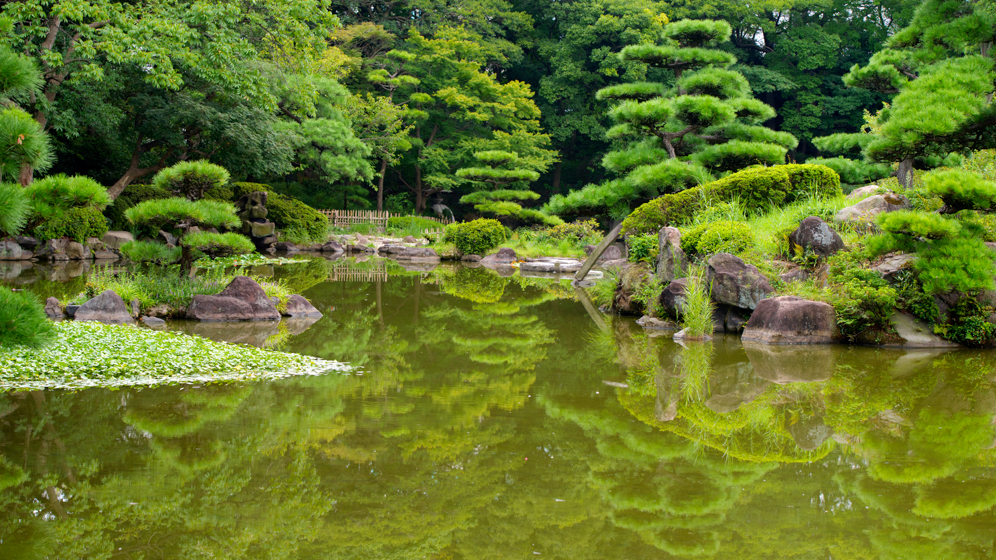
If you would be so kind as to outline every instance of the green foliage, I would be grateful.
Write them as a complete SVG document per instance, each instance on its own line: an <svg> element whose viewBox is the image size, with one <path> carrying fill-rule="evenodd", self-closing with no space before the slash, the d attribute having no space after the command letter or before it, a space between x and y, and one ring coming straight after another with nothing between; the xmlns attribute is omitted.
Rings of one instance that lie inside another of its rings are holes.
<svg viewBox="0 0 996 560"><path fill-rule="evenodd" d="M990 346L996 338L996 326L988 320L994 310L992 307L983 305L974 297L967 295L959 299L953 308L949 311L947 319L944 323L935 324L934 329L936 333L949 340L965 346L976 347Z"/></svg>
<svg viewBox="0 0 996 560"><path fill-rule="evenodd" d="M891 330L889 319L895 311L899 295L877 272L856 266L848 260L854 258L848 253L839 253L830 259L830 281L838 285L840 292L839 299L831 301L837 315L837 325L841 335L852 340L859 336L868 336L870 331L885 332Z"/></svg>
<svg viewBox="0 0 996 560"><path fill-rule="evenodd" d="M75 296L71 301L81 303L108 290L114 291L126 301L137 299L143 312L160 305L165 305L174 310L184 308L189 305L194 295L215 295L222 291L240 271L229 273L216 269L192 277L182 271L176 266L163 267L151 266L136 267L126 270L117 270L109 266L94 267L87 279L83 292Z"/></svg>
<svg viewBox="0 0 996 560"><path fill-rule="evenodd" d="M945 213L953 213L963 210L992 211L996 205L996 183L984 179L979 175L973 172L959 169L947 169L943 170L935 170L923 176L924 187L927 191L943 200L945 206L941 211Z"/></svg>
<svg viewBox="0 0 996 560"><path fill-rule="evenodd" d="M230 176L227 170L219 165L213 164L205 160L183 161L159 171L152 180L152 187L170 192L174 196L182 196L192 200L198 200L204 197L208 190L222 187L228 183Z"/></svg>
<svg viewBox="0 0 996 560"><path fill-rule="evenodd" d="M238 182L232 184L232 194L229 200L233 202L252 192L260 191L268 193L266 206L268 210L267 219L273 222L279 230L294 230L306 233L309 242L323 242L327 240L329 225L329 219L322 213L294 198L277 193L266 184Z"/></svg>
<svg viewBox="0 0 996 560"><path fill-rule="evenodd" d="M568 223L564 223L551 227L546 230L546 234L552 238L557 239L572 239L581 242L585 242L592 239L599 238L603 235L598 226L598 223L594 220L591 219L587 220L581 220Z"/></svg>
<svg viewBox="0 0 996 560"><path fill-rule="evenodd" d="M898 211L896 212L878 214L876 221L883 230L893 234L932 240L956 237L961 231L959 221L937 215L914 211Z"/></svg>
<svg viewBox="0 0 996 560"><path fill-rule="evenodd" d="M456 223L447 226L445 232L445 241L454 243L458 250L465 254L473 254L484 255L507 239L505 227L498 220L481 218L470 222Z"/></svg>
<svg viewBox="0 0 996 560"><path fill-rule="evenodd" d="M40 225L34 228L33 233L39 240L45 240L63 238L67 238L83 244L87 238L94 237L100 239L108 232L107 222L102 213L96 207L73 207L58 215L45 221Z"/></svg>
<svg viewBox="0 0 996 560"><path fill-rule="evenodd" d="M903 271L898 276L895 286L900 303L904 307L915 316L929 324L935 323L939 316L939 309L933 295L925 292L922 284L911 271Z"/></svg>
<svg viewBox="0 0 996 560"><path fill-rule="evenodd" d="M137 204L146 200L168 198L172 196L170 192L150 185L138 184L130 184L125 189L104 211L111 228L120 229L128 229L131 225L124 216L125 211ZM134 232L150 236L157 232L151 231Z"/></svg>
<svg viewBox="0 0 996 560"><path fill-rule="evenodd" d="M53 340L53 328L46 315L43 307L34 294L23 291L15 292L4 286L0 286L0 350L18 346L37 348Z"/></svg>
<svg viewBox="0 0 996 560"><path fill-rule="evenodd" d="M877 163L872 163L839 157L834 158L811 158L807 160L807 164L821 165L832 169L840 175L842 183L851 184L866 184L889 176L893 172L889 165Z"/></svg>
<svg viewBox="0 0 996 560"><path fill-rule="evenodd" d="M184 198L175 197L164 199L153 199L144 201L125 211L125 217L133 224L160 227L186 222L190 225L233 228L238 227L241 222L235 214L235 208L231 203L207 199L194 201Z"/></svg>
<svg viewBox="0 0 996 560"><path fill-rule="evenodd" d="M700 224L683 233L681 241L682 249L689 254L705 256L721 252L736 254L744 252L754 246L754 235L752 229L747 223L736 221L724 220Z"/></svg>
<svg viewBox="0 0 996 560"><path fill-rule="evenodd" d="M640 283L633 291L633 299L641 304L647 315L657 317L657 309L665 284L653 276L651 276Z"/></svg>
<svg viewBox="0 0 996 560"><path fill-rule="evenodd" d="M735 173L713 182L675 194L671 194L652 200L633 211L624 222L624 231L655 232L666 225L679 225L690 222L695 214L716 203L738 199L746 212L753 212L783 205L812 196L829 199L842 196L839 177L833 170L822 166L798 164L763 168L754 168Z"/></svg>
<svg viewBox="0 0 996 560"><path fill-rule="evenodd" d="M74 208L93 208L99 212L108 206L111 202L105 187L88 177L82 176L68 177L64 173L37 180L25 189L25 194L31 202L34 213L33 223L38 223L58 218L68 210Z"/></svg>
<svg viewBox="0 0 996 560"><path fill-rule="evenodd" d="M250 253L255 251L255 247L251 240L240 234L232 232L227 233L195 232L184 236L180 241L180 244L193 248L206 254L211 257L222 257Z"/></svg>
<svg viewBox="0 0 996 560"><path fill-rule="evenodd" d="M26 224L31 208L30 203L23 188L15 183L0 183L0 234L7 235L17 235Z"/></svg>
<svg viewBox="0 0 996 560"><path fill-rule="evenodd" d="M658 255L659 248L658 239L656 234L645 234L643 235L634 235L628 236L626 240L628 252L628 259L632 262L647 262L652 264Z"/></svg>
<svg viewBox="0 0 996 560"><path fill-rule="evenodd" d="M182 250L178 247L169 247L165 244L152 241L140 241L128 241L120 247L121 253L130 260L137 263L153 263L161 265L171 264L180 260Z"/></svg>
<svg viewBox="0 0 996 560"><path fill-rule="evenodd" d="M208 378L216 380L275 378L291 375L314 375L347 369L343 364L311 357L259 349L247 346L212 341L205 338L174 332L162 332L119 325L106 325L96 322L64 321L53 326L54 342L41 350L18 347L0 350L0 372L6 385L85 387L100 384L157 384L198 381Z"/></svg>
<svg viewBox="0 0 996 560"><path fill-rule="evenodd" d="M55 159L48 136L36 120L25 111L17 107L10 107L0 111L0 180L16 180L19 176L22 166L29 165L40 171L49 170Z"/></svg>
<svg viewBox="0 0 996 560"><path fill-rule="evenodd" d="M681 324L687 336L695 338L711 334L713 330L713 312L714 308L709 287L703 276L703 269L690 271L688 284L685 293L685 300L680 314Z"/></svg>

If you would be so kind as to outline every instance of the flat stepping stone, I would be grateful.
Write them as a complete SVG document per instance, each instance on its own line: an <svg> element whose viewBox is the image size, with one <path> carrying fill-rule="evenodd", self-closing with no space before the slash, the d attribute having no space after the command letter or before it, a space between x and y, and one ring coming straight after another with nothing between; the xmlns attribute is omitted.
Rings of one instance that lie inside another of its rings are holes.
<svg viewBox="0 0 996 560"><path fill-rule="evenodd" d="M527 262L521 263L519 267L520 271L535 272L574 272L579 271L582 265L581 261L573 259L552 259L534 259Z"/></svg>

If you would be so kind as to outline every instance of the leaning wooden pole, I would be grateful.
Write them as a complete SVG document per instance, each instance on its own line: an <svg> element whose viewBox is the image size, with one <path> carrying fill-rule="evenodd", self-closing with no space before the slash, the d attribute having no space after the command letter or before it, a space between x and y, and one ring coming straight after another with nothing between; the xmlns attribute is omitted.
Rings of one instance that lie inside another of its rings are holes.
<svg viewBox="0 0 996 560"><path fill-rule="evenodd" d="M575 281L579 282L584 280L586 276L604 252L619 236L622 230L623 225L621 222L605 236L588 257L575 275Z"/></svg>

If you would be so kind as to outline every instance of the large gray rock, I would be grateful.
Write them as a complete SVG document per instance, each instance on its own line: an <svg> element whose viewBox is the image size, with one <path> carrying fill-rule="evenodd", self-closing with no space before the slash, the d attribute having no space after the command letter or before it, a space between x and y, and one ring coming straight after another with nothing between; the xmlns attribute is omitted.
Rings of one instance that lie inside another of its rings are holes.
<svg viewBox="0 0 996 560"><path fill-rule="evenodd" d="M89 257L89 251L83 244L73 241L72 241L67 244L65 251L66 256L71 260L82 260Z"/></svg>
<svg viewBox="0 0 996 560"><path fill-rule="evenodd" d="M321 312L311 304L308 300L301 296L296 294L289 297L284 315L289 317L298 318L320 318L323 316Z"/></svg>
<svg viewBox="0 0 996 560"><path fill-rule="evenodd" d="M65 314L62 306L57 298L53 297L49 297L46 301L45 307L44 307L46 315L51 318L64 318Z"/></svg>
<svg viewBox="0 0 996 560"><path fill-rule="evenodd" d="M680 245L681 239L680 231L676 228L670 227L665 227L659 230L658 239L659 248L656 271L657 278L664 283L670 282L678 276L684 276L687 269L687 258Z"/></svg>
<svg viewBox="0 0 996 560"><path fill-rule="evenodd" d="M300 251L300 250L296 244L288 242L277 242L274 246L277 251L285 252L290 253L296 253Z"/></svg>
<svg viewBox="0 0 996 560"><path fill-rule="evenodd" d="M761 300L746 325L741 339L771 344L831 344L836 331L836 318L834 310L829 304L804 299L794 296L783 296Z"/></svg>
<svg viewBox="0 0 996 560"><path fill-rule="evenodd" d="M915 255L891 253L885 256L880 263L871 268L879 273L885 280L893 280L900 272L909 268L915 260Z"/></svg>
<svg viewBox="0 0 996 560"><path fill-rule="evenodd" d="M797 253L811 252L821 258L826 258L844 249L844 243L839 234L835 231L821 218L815 216L811 216L804 219L796 230L789 235L789 245L793 255Z"/></svg>
<svg viewBox="0 0 996 560"><path fill-rule="evenodd" d="M574 259L560 258L554 258L544 258L532 259L526 262L521 263L519 267L520 271L534 272L567 273L572 273L581 269L582 262ZM482 258L482 264L485 264Z"/></svg>
<svg viewBox="0 0 996 560"><path fill-rule="evenodd" d="M902 342L889 346L900 346L906 348L950 348L959 347L956 343L943 339L934 333L931 326L911 315L902 313L895 313L889 320Z"/></svg>
<svg viewBox="0 0 996 560"><path fill-rule="evenodd" d="M0 260L21 260L23 251L20 245L13 241L7 240L5 241L0 241Z"/></svg>
<svg viewBox="0 0 996 560"><path fill-rule="evenodd" d="M507 248L500 248L497 253L483 257L480 262L484 265L495 264L507 264L515 262L519 259L518 258L514 250L506 247Z"/></svg>
<svg viewBox="0 0 996 560"><path fill-rule="evenodd" d="M266 238L275 234L275 226L274 222L264 221L252 221L247 223L247 228L245 225L243 229L248 229L249 236L255 238Z"/></svg>
<svg viewBox="0 0 996 560"><path fill-rule="evenodd" d="M673 279L664 289L663 288L660 302L662 307L670 317L677 317L683 312L686 299L686 292L688 285L688 278Z"/></svg>
<svg viewBox="0 0 996 560"><path fill-rule="evenodd" d="M279 320L281 316L273 303L266 295L262 288L251 278L244 276L237 276L232 281L219 295L195 295L187 311L187 318L202 321L244 321Z"/></svg>
<svg viewBox="0 0 996 560"><path fill-rule="evenodd" d="M280 314L257 282L246 276L237 276L230 283L218 296L225 297L233 297L249 304L253 311L253 320L279 320Z"/></svg>
<svg viewBox="0 0 996 560"><path fill-rule="evenodd" d="M41 243L38 239L30 236L15 236L11 239L21 246L22 250L30 251L34 251Z"/></svg>
<svg viewBox="0 0 996 560"><path fill-rule="evenodd" d="M440 260L438 255L433 249L426 247L402 247L400 251L394 254L399 261L427 262L437 262Z"/></svg>
<svg viewBox="0 0 996 560"><path fill-rule="evenodd" d="M874 184L869 185L858 188L853 191L846 196L847 199L855 199L853 200L863 199L873 195L882 194L889 192L889 190Z"/></svg>
<svg viewBox="0 0 996 560"><path fill-rule="evenodd" d="M99 238L93 237L88 237L84 245L90 248L93 252L100 251L106 251L106 246L103 241Z"/></svg>
<svg viewBox="0 0 996 560"><path fill-rule="evenodd" d="M707 283L711 286L713 301L746 309L754 309L760 301L773 293L773 289L768 281L755 266L747 264L741 259L729 253L718 253L709 258L706 274Z"/></svg>
<svg viewBox="0 0 996 560"><path fill-rule="evenodd" d="M877 215L884 212L892 212L911 208L907 198L901 194L889 193L871 196L852 206L841 209L835 216L835 221L851 223L857 225L868 226L873 224Z"/></svg>
<svg viewBox="0 0 996 560"><path fill-rule="evenodd" d="M108 249L119 250L123 244L134 240L134 236L130 232L122 231L108 231L103 238L103 242Z"/></svg>
<svg viewBox="0 0 996 560"><path fill-rule="evenodd" d="M337 242L333 240L327 242L321 246L321 251L329 253L340 253L344 252L342 246Z"/></svg>
<svg viewBox="0 0 996 560"><path fill-rule="evenodd" d="M402 240L402 242L406 243L413 244L417 243L418 241L414 236L408 235L409 236L405 236Z"/></svg>
<svg viewBox="0 0 996 560"><path fill-rule="evenodd" d="M621 268L619 275L619 284L615 292L612 308L619 313L641 316L645 311L643 303L635 298L635 294L639 286L648 281L652 280L653 272L645 262L638 263L628 263ZM520 270L527 265L532 263L528 262L520 265Z"/></svg>
<svg viewBox="0 0 996 560"><path fill-rule="evenodd" d="M78 321L95 321L112 324L134 324L134 319L129 311L127 306L121 297L112 290L108 290L87 301L75 311L74 318Z"/></svg>

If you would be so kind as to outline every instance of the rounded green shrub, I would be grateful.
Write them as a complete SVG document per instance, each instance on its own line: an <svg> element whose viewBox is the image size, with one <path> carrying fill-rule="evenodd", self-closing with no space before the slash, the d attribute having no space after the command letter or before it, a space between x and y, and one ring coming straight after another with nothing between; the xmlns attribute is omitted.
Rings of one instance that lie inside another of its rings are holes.
<svg viewBox="0 0 996 560"><path fill-rule="evenodd" d="M106 188L96 181L88 177L82 176L68 176L64 174L59 174L39 179L33 182L25 189L25 193L31 202L34 211L42 219L47 219L67 209L81 207L91 207L102 210L112 203Z"/></svg>
<svg viewBox="0 0 996 560"><path fill-rule="evenodd" d="M737 254L750 249L754 244L753 233L748 224L741 222L725 220L697 225L683 234L681 242L682 249L693 254L708 255L723 252Z"/></svg>
<svg viewBox="0 0 996 560"><path fill-rule="evenodd" d="M131 184L104 210L104 214L108 221L109 227L117 229L128 229L133 228L124 216L125 211L139 203L148 200L169 198L173 195L167 190L150 185L142 184ZM132 231L137 235L152 236L156 232Z"/></svg>
<svg viewBox="0 0 996 560"><path fill-rule="evenodd" d="M251 240L238 233L227 233L195 232L185 236L180 240L182 244L202 252L211 257L222 257L237 254L244 254L254 252L255 247Z"/></svg>
<svg viewBox="0 0 996 560"><path fill-rule="evenodd" d="M170 247L161 243L150 241L130 241L123 244L120 249L121 253L133 262L146 263L153 263L162 265L175 263L180 260L182 250L178 247Z"/></svg>
<svg viewBox="0 0 996 560"><path fill-rule="evenodd" d="M154 187L165 190L176 196L183 196L191 200L201 200L209 190L226 185L231 177L224 167L202 160L196 161L184 161L159 171L151 182Z"/></svg>
<svg viewBox="0 0 996 560"><path fill-rule="evenodd" d="M101 211L94 207L76 207L65 211L61 214L45 221L33 229L34 236L43 241L51 239L68 238L83 244L88 237L102 238L108 231L107 222Z"/></svg>
<svg viewBox="0 0 996 560"><path fill-rule="evenodd" d="M506 228L497 220L483 218L469 222L450 224L446 229L445 240L454 244L461 253L484 255L490 250L506 240Z"/></svg>
<svg viewBox="0 0 996 560"><path fill-rule="evenodd" d="M659 251L659 247L657 235L653 234L647 234L645 235L636 235L627 237L628 259L633 262L637 262L644 261L652 263L657 256Z"/></svg>
<svg viewBox="0 0 996 560"><path fill-rule="evenodd" d="M234 228L239 226L241 222L235 214L235 207L230 203L213 200L203 200L193 201L179 197L172 198L148 200L138 204L125 212L125 217L133 224L145 224L155 227L161 227L183 221L188 221L193 225Z"/></svg>
<svg viewBox="0 0 996 560"><path fill-rule="evenodd" d="M29 292L14 292L8 288L0 286L0 349L15 346L39 347L53 338L53 330L52 325L48 320L43 307L33 294Z"/></svg>

